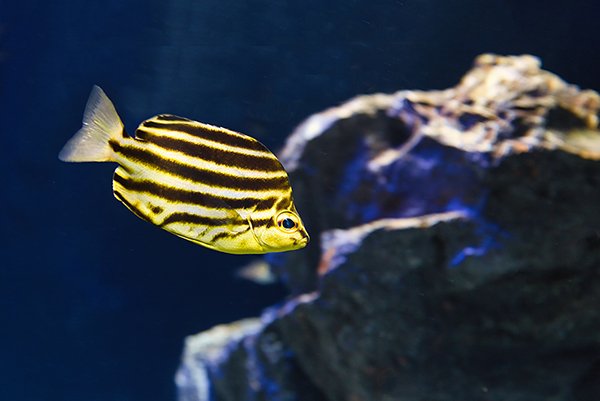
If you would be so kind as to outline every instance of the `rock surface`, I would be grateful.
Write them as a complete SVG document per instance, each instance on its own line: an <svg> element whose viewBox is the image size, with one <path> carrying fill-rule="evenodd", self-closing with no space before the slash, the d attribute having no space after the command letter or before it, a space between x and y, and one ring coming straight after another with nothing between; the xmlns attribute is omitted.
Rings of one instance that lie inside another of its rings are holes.
<svg viewBox="0 0 600 401"><path fill-rule="evenodd" d="M598 124L600 97L594 91L582 91L541 68L534 56L507 57L483 55L456 87L443 91L403 91L390 95L363 96L311 117L292 134L280 158L290 173L298 207L314 240L306 250L268 257L276 273L291 287L291 299L266 311L260 319L214 329L189 339L177 380L181 401L310 400L320 401L417 400L523 401L552 400L594 401L600 392L600 150Z"/></svg>

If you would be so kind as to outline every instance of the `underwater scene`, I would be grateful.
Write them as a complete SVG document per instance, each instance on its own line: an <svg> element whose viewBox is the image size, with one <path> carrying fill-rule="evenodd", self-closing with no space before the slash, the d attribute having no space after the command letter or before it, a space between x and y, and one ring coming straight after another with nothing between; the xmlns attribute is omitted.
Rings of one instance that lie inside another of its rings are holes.
<svg viewBox="0 0 600 401"><path fill-rule="evenodd" d="M0 104L3 178L0 283L0 401L600 401L600 95L600 3L592 1L472 0L221 1L211 0L56 2L0 0Z"/></svg>

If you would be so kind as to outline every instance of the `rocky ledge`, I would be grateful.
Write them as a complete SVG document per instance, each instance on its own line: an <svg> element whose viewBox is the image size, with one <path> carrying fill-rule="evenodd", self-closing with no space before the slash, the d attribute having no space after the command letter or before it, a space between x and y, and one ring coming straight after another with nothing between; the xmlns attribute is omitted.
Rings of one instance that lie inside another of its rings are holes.
<svg viewBox="0 0 600 401"><path fill-rule="evenodd" d="M267 257L276 275L290 287L290 298L256 318L217 327L189 338L176 379L180 401L241 401L278 400L301 401L480 401L596 401L600 390L600 134L598 130L600 98L595 91L582 90L541 69L539 61L533 56L505 57L483 54L456 87L441 91L401 91L394 94L362 96L308 118L290 137L280 157L290 174L298 206L314 241L305 250Z"/></svg>

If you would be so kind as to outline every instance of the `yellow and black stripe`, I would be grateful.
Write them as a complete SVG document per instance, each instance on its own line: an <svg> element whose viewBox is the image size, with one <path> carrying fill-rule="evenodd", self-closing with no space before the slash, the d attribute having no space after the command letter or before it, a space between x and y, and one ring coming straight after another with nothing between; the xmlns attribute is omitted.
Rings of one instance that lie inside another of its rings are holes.
<svg viewBox="0 0 600 401"><path fill-rule="evenodd" d="M159 115L143 122L137 129L134 137L128 136L112 103L100 87L94 86L85 109L82 128L65 144L59 155L60 160L71 162L85 162L108 161L120 164L114 173L113 188L114 196L139 217L186 239L220 251L232 253L262 253L297 249L307 245L308 236L294 208L291 190L287 174L278 160L265 146L255 139L240 133L172 115Z"/></svg>
<svg viewBox="0 0 600 401"><path fill-rule="evenodd" d="M292 208L291 190L287 174L275 156L260 142L246 135L171 115L159 115L142 123L136 131L135 137L127 140L113 140L109 142L121 167L115 171L113 186L115 197L125 204L136 215L163 228L201 243L211 243L235 238L245 232L248 225L244 217L233 211L238 210L252 211L254 225L270 225L275 211Z"/></svg>

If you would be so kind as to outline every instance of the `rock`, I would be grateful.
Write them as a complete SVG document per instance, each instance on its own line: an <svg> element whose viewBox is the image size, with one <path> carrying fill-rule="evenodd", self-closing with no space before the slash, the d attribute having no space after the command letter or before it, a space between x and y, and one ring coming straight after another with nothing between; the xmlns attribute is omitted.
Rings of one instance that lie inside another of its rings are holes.
<svg viewBox="0 0 600 401"><path fill-rule="evenodd" d="M320 390L315 387L298 365L293 352L282 340L278 329L257 319L246 319L226 325L221 325L187 339L182 363L176 375L179 401L217 400L249 400L258 401L281 400L291 401L308 399L312 401L326 401ZM301 296L295 303L304 301Z"/></svg>
<svg viewBox="0 0 600 401"><path fill-rule="evenodd" d="M596 401L600 377L600 215L600 133L598 129L600 98L596 92L580 90L541 68L534 56L504 57L483 54L456 87L442 91L403 91L390 95L363 96L309 118L290 137L280 157L290 174L298 208L315 242L305 250L268 257L277 275L289 285L293 297L267 311L245 331L234 327L213 347L187 348L179 377L199 377L206 391L189 396L185 389L195 388L194 380L178 381L182 401L298 400L355 401L369 400Z"/></svg>
<svg viewBox="0 0 600 401"><path fill-rule="evenodd" d="M291 135L281 154L281 161L290 173L298 207L314 239L331 228L345 228L382 218L416 216L447 211L480 208L488 189L481 181L491 167L496 165L508 155L558 149L596 160L600 159L600 140L596 131L600 98L596 92L580 90L548 72L540 69L539 61L532 56L510 57L482 55L456 87L442 91L401 91L391 95L360 96L345 104L310 117ZM315 246L296 254L286 255L294 260L287 266L277 269L294 294L314 290L317 284L316 276L306 275L321 257ZM279 267L286 262L279 260L273 263ZM300 255L309 261L298 262Z"/></svg>
<svg viewBox="0 0 600 401"><path fill-rule="evenodd" d="M227 325L220 325L198 335L187 337L185 345L185 351L182 359L182 363L176 375L176 382L180 401L209 400L211 387L211 371L221 360L231 356L227 352L227 346L238 342L242 339L259 331L263 327L259 319L249 318Z"/></svg>

